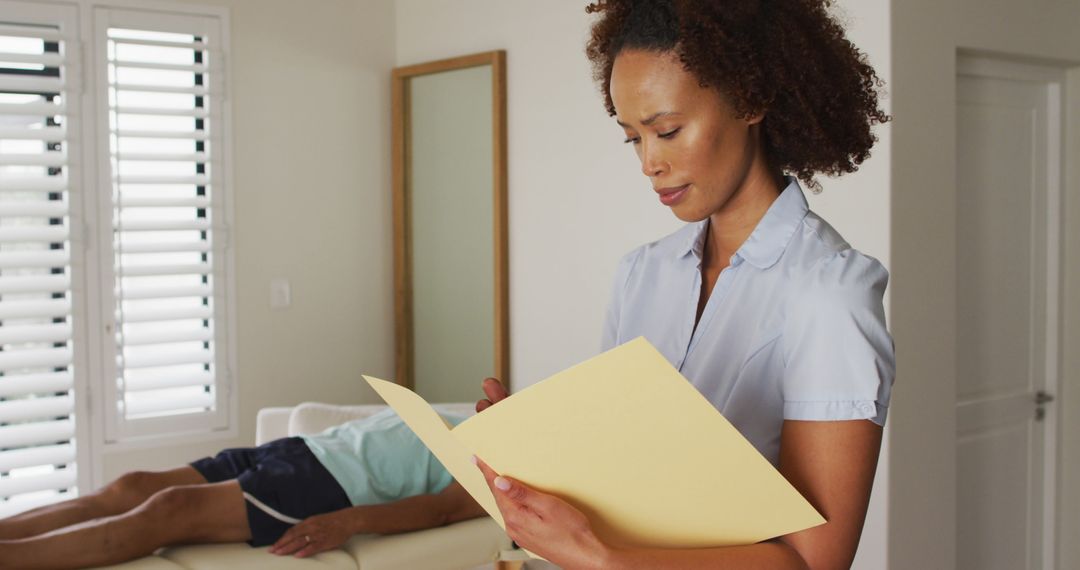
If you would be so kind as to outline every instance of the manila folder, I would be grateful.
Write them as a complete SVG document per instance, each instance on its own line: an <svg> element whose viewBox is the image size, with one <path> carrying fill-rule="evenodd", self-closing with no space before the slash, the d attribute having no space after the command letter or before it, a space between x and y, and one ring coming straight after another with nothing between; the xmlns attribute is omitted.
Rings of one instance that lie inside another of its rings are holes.
<svg viewBox="0 0 1080 570"><path fill-rule="evenodd" d="M502 527L506 527L483 476L470 457L475 454L501 474L568 501L587 516L599 538L612 545L624 547L691 548L749 544L823 524L824 519L750 443L644 338L639 337L531 386L452 428L419 396L402 386L370 377L364 377L410 427L456 479Z"/></svg>

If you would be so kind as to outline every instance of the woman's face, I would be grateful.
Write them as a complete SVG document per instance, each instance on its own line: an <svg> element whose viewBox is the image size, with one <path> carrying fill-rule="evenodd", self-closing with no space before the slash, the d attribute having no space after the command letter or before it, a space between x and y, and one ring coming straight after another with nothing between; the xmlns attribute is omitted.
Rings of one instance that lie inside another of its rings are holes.
<svg viewBox="0 0 1080 570"><path fill-rule="evenodd" d="M685 221L699 221L729 205L732 197L742 187L760 149L756 126L762 117L736 118L733 109L715 89L701 87L695 77L685 69L674 52L654 52L639 50L625 50L615 58L610 82L610 91L616 112L616 118L641 161L642 171L650 180L662 203L670 207L677 217Z"/></svg>

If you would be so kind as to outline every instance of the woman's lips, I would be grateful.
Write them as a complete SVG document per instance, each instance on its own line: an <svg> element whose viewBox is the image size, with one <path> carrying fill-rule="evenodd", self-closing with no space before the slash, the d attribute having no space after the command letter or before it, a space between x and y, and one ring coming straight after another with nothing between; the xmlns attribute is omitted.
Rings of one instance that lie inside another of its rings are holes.
<svg viewBox="0 0 1080 570"><path fill-rule="evenodd" d="M681 186L658 189L659 198L662 203L667 206L672 206L680 200L689 188L689 183Z"/></svg>

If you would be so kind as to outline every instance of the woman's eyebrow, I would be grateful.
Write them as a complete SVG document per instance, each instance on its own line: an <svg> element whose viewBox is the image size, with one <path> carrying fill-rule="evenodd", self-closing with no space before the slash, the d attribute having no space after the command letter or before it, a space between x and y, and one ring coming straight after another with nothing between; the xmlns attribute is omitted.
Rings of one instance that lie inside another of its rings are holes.
<svg viewBox="0 0 1080 570"><path fill-rule="evenodd" d="M677 112L667 111L663 111L654 114L647 118L641 121L641 124L645 126L649 126L658 119L662 117L681 115ZM629 128L629 125L617 119L616 120L617 124L624 128Z"/></svg>

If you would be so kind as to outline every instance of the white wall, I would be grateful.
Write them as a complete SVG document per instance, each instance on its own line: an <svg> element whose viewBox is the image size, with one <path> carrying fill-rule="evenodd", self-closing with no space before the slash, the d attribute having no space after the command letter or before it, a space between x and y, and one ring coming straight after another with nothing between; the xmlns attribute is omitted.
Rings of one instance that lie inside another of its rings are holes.
<svg viewBox="0 0 1080 570"><path fill-rule="evenodd" d="M590 20L584 12L585 1L565 0L539 3L522 0L396 0L396 62L399 66L494 49L508 51L508 88L512 369L514 386L524 387L597 352L603 313L616 260L633 247L662 236L681 225L667 209L658 204L632 150L622 143L622 130L606 114L583 51ZM814 208L825 215L856 247L889 262L888 130L883 128L875 155L858 173L838 180L823 180L827 191L811 198ZM888 79L888 6L847 2L852 34Z"/></svg>
<svg viewBox="0 0 1080 570"><path fill-rule="evenodd" d="M958 48L1040 60L1080 63L1080 5L1071 0L1004 0L993 2L974 0L906 0L892 3L893 110L897 119L893 129L892 217L893 331L902 362L891 412L891 440L889 532L889 567L894 568L955 568L955 433L956 351L955 195L955 58ZM1074 568L1080 559L1076 540L1080 496L1075 489L1080 463L1077 438L1065 431L1064 448L1071 485L1067 485L1061 512L1072 521L1072 532L1062 533L1062 552L1073 557L1058 567ZM1072 145L1066 155L1077 157L1076 111L1072 109ZM1075 160L1069 198L1076 199L1078 189ZM1077 395L1071 395L1071 426L1076 426ZM1074 375L1065 391L1077 391L1079 379ZM1078 272L1074 260L1070 277L1075 285ZM1075 259L1076 231L1073 227L1071 252ZM1073 353L1069 355L1074 370L1080 367ZM1076 204L1069 201L1076 221ZM1072 86L1077 86L1075 67Z"/></svg>
<svg viewBox="0 0 1080 570"><path fill-rule="evenodd" d="M470 0L449 2L434 0L400 0L396 1L396 64L404 65L494 49L507 50L511 383L519 389L598 352L602 317L613 269L618 257L641 242L660 236L678 226L674 218L657 205L630 149L621 145L622 132L604 110L582 50L589 23L581 1L533 2L525 0Z"/></svg>
<svg viewBox="0 0 1080 570"><path fill-rule="evenodd" d="M891 122L874 130L879 139L870 158L856 173L825 183L825 192L809 198L811 207L827 219L855 247L878 258L892 273L884 301L890 327L892 323L891 284L896 272L891 263L891 200L892 188L890 178L892 141ZM890 0L859 1L847 0L841 3L840 14L844 14L849 39L865 52L879 76L885 83L882 103L886 112L891 112L892 60ZM888 497L890 465L896 460L889 445L891 420L888 419L869 509L858 552L852 568L859 570L880 570L887 567L888 536ZM905 360L900 352L898 367L905 366ZM898 389L904 389L902 379L897 379Z"/></svg>
<svg viewBox="0 0 1080 570"><path fill-rule="evenodd" d="M396 0L396 62L398 66L495 49L507 49L509 185L511 372L513 388L520 389L596 353L615 262L631 248L674 231L681 224L656 200L631 148L621 144L622 130L606 114L583 51L590 20L584 12L585 1L473 0ZM881 140L872 157L857 173L838 180L823 180L825 193L810 197L812 207L826 217L852 244L890 265L890 171L889 128L878 130ZM843 1L852 39L866 52L884 80L890 80L889 2L861 2ZM883 491L875 495L856 567L869 569L885 567L886 509ZM883 454L877 489L887 489L888 455Z"/></svg>
<svg viewBox="0 0 1080 570"><path fill-rule="evenodd" d="M296 2L288 0L183 0L190 4L227 5L231 11L232 52L229 63L232 74L231 104L234 120L235 242L237 266L237 346L240 413L238 438L186 445L107 451L102 472L106 481L129 469L168 468L228 446L249 445L254 442L254 419L258 408L316 400L345 403L377 401L360 378L361 372L390 377L393 371L392 247L390 226L389 77L393 62L393 7L390 0ZM291 280L293 306L284 310L269 309L269 282L277 276Z"/></svg>

